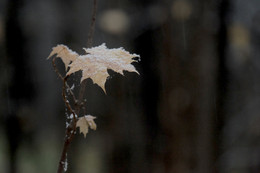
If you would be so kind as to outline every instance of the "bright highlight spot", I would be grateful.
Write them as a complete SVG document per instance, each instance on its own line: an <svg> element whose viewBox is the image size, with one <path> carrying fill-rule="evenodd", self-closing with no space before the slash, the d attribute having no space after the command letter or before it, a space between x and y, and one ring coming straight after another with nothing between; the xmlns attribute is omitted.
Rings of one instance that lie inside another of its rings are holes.
<svg viewBox="0 0 260 173"><path fill-rule="evenodd" d="M100 28L109 33L114 34L120 34L124 33L128 30L129 24L129 18L125 12L124 11L115 9L116 10L109 10L102 13L99 20L99 24Z"/></svg>

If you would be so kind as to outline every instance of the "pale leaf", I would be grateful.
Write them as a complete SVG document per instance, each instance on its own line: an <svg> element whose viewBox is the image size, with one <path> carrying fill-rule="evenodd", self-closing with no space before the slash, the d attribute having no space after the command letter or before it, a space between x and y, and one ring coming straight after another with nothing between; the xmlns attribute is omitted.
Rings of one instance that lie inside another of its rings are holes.
<svg viewBox="0 0 260 173"><path fill-rule="evenodd" d="M78 57L80 56L75 52L70 49L66 46L61 44L62 45L58 45L52 49L52 51L49 56L48 59L52 56L56 54L57 54L57 57L61 58L65 66L66 72L68 68L68 65Z"/></svg>
<svg viewBox="0 0 260 173"><path fill-rule="evenodd" d="M105 83L109 75L106 69L110 69L123 75L123 71L135 72L139 74L135 68L131 63L137 61L132 58L139 57L139 55L133 54L131 54L123 49L124 48L108 49L105 44L102 44L102 45L95 47L87 49L83 49L85 50L87 54L86 55L82 55L77 58L69 65L70 69L67 73L66 75L69 75L76 72L80 70L82 71L82 76L81 81L86 80L84 79L90 78L94 81L92 82L95 83L101 87L104 91L105 93Z"/></svg>
<svg viewBox="0 0 260 173"><path fill-rule="evenodd" d="M96 130L97 127L94 121L95 118L97 118L90 115L86 115L78 119L77 124L76 122L76 127L79 127L80 131L80 133L83 133L84 135L85 138L87 136L85 135L89 132L88 131L89 128L93 130Z"/></svg>

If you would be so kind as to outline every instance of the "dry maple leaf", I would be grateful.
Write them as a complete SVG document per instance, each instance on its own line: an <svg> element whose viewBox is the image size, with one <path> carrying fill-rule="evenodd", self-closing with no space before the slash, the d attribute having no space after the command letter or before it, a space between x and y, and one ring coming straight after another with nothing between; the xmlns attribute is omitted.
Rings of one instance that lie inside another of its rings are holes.
<svg viewBox="0 0 260 173"><path fill-rule="evenodd" d="M86 79L90 77L93 81L93 82L100 86L104 91L105 93L105 84L106 80L109 75L106 69L110 69L123 75L123 71L135 72L139 74L131 63L137 61L132 58L139 57L141 57L139 55L135 54L131 54L123 49L124 48L108 49L104 43L102 45L95 47L87 49L84 48L87 54L86 55L82 55L78 57L70 64L69 65L70 68L66 75L69 75L76 72L80 70L82 71L82 75L81 82Z"/></svg>
<svg viewBox="0 0 260 173"><path fill-rule="evenodd" d="M67 46L60 44L53 48L51 53L50 54L47 59L48 59L54 55L57 54L57 57L61 58L65 66L66 72L68 68L68 65L78 57L80 56L75 52L69 49Z"/></svg>
<svg viewBox="0 0 260 173"><path fill-rule="evenodd" d="M77 124L76 122L76 127L79 127L80 131L80 133L83 133L84 135L85 138L87 136L85 135L89 132L88 131L89 128L93 130L96 130L97 127L94 121L95 118L97 118L90 115L86 115L78 119Z"/></svg>

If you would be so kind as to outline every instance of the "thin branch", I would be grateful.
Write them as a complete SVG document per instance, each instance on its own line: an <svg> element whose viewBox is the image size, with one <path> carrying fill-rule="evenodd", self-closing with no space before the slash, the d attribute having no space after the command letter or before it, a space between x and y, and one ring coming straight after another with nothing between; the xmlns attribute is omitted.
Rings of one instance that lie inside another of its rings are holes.
<svg viewBox="0 0 260 173"><path fill-rule="evenodd" d="M54 69L58 76L63 82L64 80L64 78L59 71L57 67L55 62L56 58L55 56L52 60L52 64ZM67 82L67 81L66 79L65 84L66 88L68 89L69 93L72 97L73 100L75 104L77 104L77 100L73 92Z"/></svg>
<svg viewBox="0 0 260 173"><path fill-rule="evenodd" d="M90 48L88 47L92 47L92 43L95 29L96 16L97 8L97 0L93 0L93 7L92 18L90 28L88 35L87 47Z"/></svg>
<svg viewBox="0 0 260 173"><path fill-rule="evenodd" d="M90 27L88 35L87 48L92 47L92 43L94 35L95 26L96 20L97 4L97 0L93 0L93 7L92 18ZM83 81L82 81L78 97L78 101L79 105L76 108L76 113L79 113L81 104L83 100L84 95L86 86L86 80L85 80Z"/></svg>
<svg viewBox="0 0 260 173"><path fill-rule="evenodd" d="M68 88L69 93L72 97L75 104L77 104L77 100L72 90L68 84L67 82L65 83L67 90Z"/></svg>
<svg viewBox="0 0 260 173"><path fill-rule="evenodd" d="M63 100L70 113L74 114L73 115L73 118L70 123L68 127L66 128L66 132L63 149L60 159L58 169L58 173L63 173L64 171L65 163L66 165L67 153L69 145L71 142L74 136L76 129L76 125L77 119L76 114L70 104L67 98L66 91L68 88L69 93L72 97L73 100L76 105L77 101L77 100L74 94L71 89L67 83L68 76L63 77L59 71L55 63L55 59L57 58L53 58L52 63L53 66L55 71L60 79L63 81L63 85L62 92Z"/></svg>
<svg viewBox="0 0 260 173"><path fill-rule="evenodd" d="M69 111L73 114L73 118L70 123L66 130L66 134L63 148L61 156L57 173L63 173L64 171L64 167L66 163L67 153L70 143L71 143L74 136L75 135L77 118L76 115L79 115L81 108L85 111L84 103L83 98L85 91L86 84L86 80L85 80L81 83L80 88L78 99L78 102L76 99L71 89L68 85L66 81L67 81L68 76L62 77L62 76L59 72L56 67L55 60L53 60L53 65L55 70L58 75L63 81L63 89L62 96L63 94L63 99ZM91 24L90 29L88 35L87 47L91 47L93 39L95 27L96 18L97 4L97 0L93 0L93 8ZM73 99L75 102L75 112L71 107L71 106L66 97L66 88L69 88L70 92L73 97Z"/></svg>
<svg viewBox="0 0 260 173"><path fill-rule="evenodd" d="M63 77L59 71L55 63L56 58L55 56L52 60L52 64L55 71L58 76L62 81L63 79Z"/></svg>
<svg viewBox="0 0 260 173"><path fill-rule="evenodd" d="M67 83L66 83L68 76L66 76L63 80L63 86L62 93L63 99L65 103L65 104L68 109L73 115L73 119L76 120L76 114L72 108L67 98L66 92L66 88L67 84L66 86Z"/></svg>
<svg viewBox="0 0 260 173"><path fill-rule="evenodd" d="M66 162L67 156L67 152L70 144L75 134L73 129L72 131L72 129L68 127L66 130L66 135L64 143L62 152L60 160L58 169L57 173L61 173L65 172L64 169Z"/></svg>
<svg viewBox="0 0 260 173"><path fill-rule="evenodd" d="M70 123L68 127L66 128L66 132L64 144L63 149L59 163L58 172L59 173L60 173L64 172L64 168L66 163L67 156L67 152L70 144L75 134L76 130L76 125L77 119L76 114L72 108L68 100L67 99L66 91L67 83L66 83L68 76L67 76L63 78L63 86L62 93L63 99L65 103L65 104L69 111L73 114L73 118Z"/></svg>

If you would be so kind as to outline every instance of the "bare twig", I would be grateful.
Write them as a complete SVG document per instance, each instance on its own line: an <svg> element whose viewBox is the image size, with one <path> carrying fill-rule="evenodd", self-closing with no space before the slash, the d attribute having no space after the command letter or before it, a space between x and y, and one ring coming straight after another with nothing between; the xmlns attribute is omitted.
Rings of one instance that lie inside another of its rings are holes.
<svg viewBox="0 0 260 173"><path fill-rule="evenodd" d="M66 97L67 97L66 92L67 83L66 82L68 78L68 76L67 76L63 78L63 86L62 93L63 99L67 108L71 114L72 112L73 118L70 122L69 126L66 128L66 132L64 144L63 149L59 163L58 172L59 173L65 172L64 171L65 166L66 168L67 153L69 146L75 134L76 130L76 126L77 118L76 114L72 108L69 102Z"/></svg>
<svg viewBox="0 0 260 173"><path fill-rule="evenodd" d="M69 93L72 97L73 100L75 104L77 104L77 100L72 90L68 84L67 82L65 83L67 90L68 88Z"/></svg>
<svg viewBox="0 0 260 173"><path fill-rule="evenodd" d="M58 76L63 82L64 78L59 71L57 67L55 62L56 58L55 56L52 60L52 64L54 69ZM72 97L73 100L75 104L77 104L77 100L73 92L67 82L67 81L66 79L65 85L69 92Z"/></svg>
<svg viewBox="0 0 260 173"><path fill-rule="evenodd" d="M67 163L66 162L67 156L67 152L70 144L75 134L73 128L72 128L69 126L66 130L66 134L65 138L62 152L60 160L58 169L57 173L61 173L65 172L64 169L65 168Z"/></svg>
<svg viewBox="0 0 260 173"><path fill-rule="evenodd" d="M56 58L55 56L52 60L52 64L55 71L58 76L62 81L63 79L63 77L59 71L55 63Z"/></svg>
<svg viewBox="0 0 260 173"><path fill-rule="evenodd" d="M62 76L59 72L54 61L56 60L54 58L53 63L53 65L55 70L58 75L63 81L63 89L62 96L63 94L63 99L69 111L73 114L73 118L70 123L68 127L66 129L66 134L65 138L62 152L61 156L57 173L61 173L65 172L64 169L66 165L67 153L70 144L75 134L76 128L77 117L75 116L79 115L81 109L81 107L85 113L84 101L83 98L85 91L86 84L86 80L85 80L81 83L78 97L78 101L76 98L67 83L67 80L68 76L62 77ZM93 6L92 19L90 29L88 35L87 47L91 47L92 45L93 38L95 27L96 18L97 4L97 0L93 0ZM68 88L73 99L75 103L75 111L74 111L66 97L67 97L66 92L66 88Z"/></svg>
<svg viewBox="0 0 260 173"><path fill-rule="evenodd" d="M87 47L91 47L92 45L92 43L94 35L95 26L96 20L97 4L97 0L93 0L93 8L91 24L88 35ZM81 104L81 103L85 104L81 101L83 101L84 94L85 92L86 84L86 80L82 81L78 97L78 102L79 104L77 108L76 109L76 113L79 113Z"/></svg>
<svg viewBox="0 0 260 173"><path fill-rule="evenodd" d="M97 0L93 0L93 8L92 17L90 29L88 35L87 47L90 48L88 47L92 47L92 43L94 34L95 26L96 19L97 5Z"/></svg>
<svg viewBox="0 0 260 173"><path fill-rule="evenodd" d="M67 98L66 92L66 88L67 84L66 86L67 83L66 83L68 76L66 76L63 80L63 86L62 93L63 99L67 108L68 108L69 112L71 112L73 115L73 119L76 120L76 114L72 108Z"/></svg>
<svg viewBox="0 0 260 173"><path fill-rule="evenodd" d="M71 142L74 136L76 129L76 123L77 119L76 114L70 104L67 98L66 92L67 88L69 92L73 99L74 103L77 103L76 97L67 83L68 76L63 77L59 71L55 63L56 58L53 58L52 63L54 69L58 76L63 82L62 94L64 102L69 112L73 114L73 118L70 123L68 127L66 128L66 132L63 149L59 163L58 172L59 173L60 173L64 172L64 168L66 163L67 156L66 155L69 145Z"/></svg>

